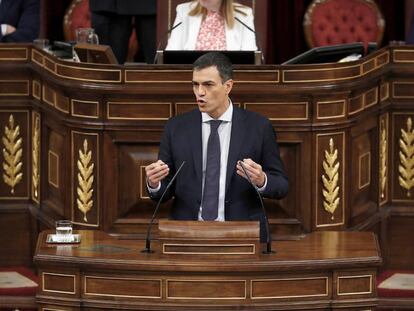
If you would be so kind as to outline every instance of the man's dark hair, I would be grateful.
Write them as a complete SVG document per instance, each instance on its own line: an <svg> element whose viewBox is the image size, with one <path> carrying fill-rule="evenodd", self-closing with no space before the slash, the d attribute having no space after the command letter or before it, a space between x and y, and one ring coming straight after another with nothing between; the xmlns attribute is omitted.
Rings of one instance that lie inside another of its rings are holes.
<svg viewBox="0 0 414 311"><path fill-rule="evenodd" d="M231 62L227 56L222 53L218 52L210 52L205 54L204 54L196 60L193 64L193 71L198 71L210 67L215 66L218 71L223 83L228 80L233 78L233 66Z"/></svg>

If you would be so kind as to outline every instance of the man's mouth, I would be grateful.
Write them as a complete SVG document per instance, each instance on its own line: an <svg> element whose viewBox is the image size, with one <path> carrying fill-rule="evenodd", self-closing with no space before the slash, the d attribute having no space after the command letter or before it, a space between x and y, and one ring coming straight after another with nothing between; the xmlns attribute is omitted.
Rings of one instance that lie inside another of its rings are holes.
<svg viewBox="0 0 414 311"><path fill-rule="evenodd" d="M198 98L197 101L198 104L202 104L206 103L206 100L202 98Z"/></svg>

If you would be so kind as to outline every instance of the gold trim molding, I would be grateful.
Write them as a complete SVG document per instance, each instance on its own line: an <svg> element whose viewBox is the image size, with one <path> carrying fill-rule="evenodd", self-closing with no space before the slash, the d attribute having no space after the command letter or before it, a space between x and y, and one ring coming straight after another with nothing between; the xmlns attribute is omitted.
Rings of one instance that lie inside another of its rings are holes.
<svg viewBox="0 0 414 311"><path fill-rule="evenodd" d="M398 179L401 187L407 190L407 197L410 198L411 196L410 190L414 185L414 129L412 129L412 120L410 116L406 122L407 128L407 132L401 127L401 137L399 141L400 150L399 153L400 163L398 167L399 175Z"/></svg>
<svg viewBox="0 0 414 311"><path fill-rule="evenodd" d="M23 138L20 137L20 126L15 124L13 113L9 115L9 128L7 125L5 126L4 135L2 139L4 147L3 150L3 155L4 159L3 166L3 180L7 185L11 187L11 194L14 195L14 190L16 185L21 181L23 177L23 173L21 172L23 164L22 159L23 151L22 146Z"/></svg>
<svg viewBox="0 0 414 311"><path fill-rule="evenodd" d="M330 138L329 143L329 151L325 149L325 159L323 162L323 168L326 175L322 175L322 179L324 188L322 192L324 199L323 205L325 210L332 215L330 219L334 220L334 213L338 206L340 202L339 193L340 189L338 185L339 177L339 170L340 164L338 160L338 149L334 149L334 145L332 137Z"/></svg>
<svg viewBox="0 0 414 311"><path fill-rule="evenodd" d="M386 200L386 191L388 172L388 168L387 164L388 160L388 125L387 114L380 118L380 130L379 149L379 185L380 201Z"/></svg>
<svg viewBox="0 0 414 311"><path fill-rule="evenodd" d="M35 202L40 203L40 135L40 116L37 112L33 112L32 119L32 148L32 198Z"/></svg>

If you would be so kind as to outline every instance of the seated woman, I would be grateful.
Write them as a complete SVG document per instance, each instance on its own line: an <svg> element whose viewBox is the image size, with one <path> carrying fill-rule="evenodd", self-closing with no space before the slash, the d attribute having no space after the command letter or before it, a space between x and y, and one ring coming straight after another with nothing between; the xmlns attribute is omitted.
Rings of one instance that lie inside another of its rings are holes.
<svg viewBox="0 0 414 311"><path fill-rule="evenodd" d="M253 30L254 24L252 9L243 5L233 2L233 0L196 0L178 5L176 9L177 12L174 26L181 24L172 31L166 49L169 50L257 50L255 34L244 25L245 24Z"/></svg>

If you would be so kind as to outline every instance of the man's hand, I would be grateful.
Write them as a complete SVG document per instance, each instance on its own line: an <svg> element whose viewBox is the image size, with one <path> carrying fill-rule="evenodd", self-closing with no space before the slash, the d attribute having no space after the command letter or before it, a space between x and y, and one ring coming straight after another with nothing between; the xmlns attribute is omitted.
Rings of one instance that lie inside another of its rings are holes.
<svg viewBox="0 0 414 311"><path fill-rule="evenodd" d="M12 26L7 24L6 30L6 34L8 35L14 33L16 30L16 28Z"/></svg>
<svg viewBox="0 0 414 311"><path fill-rule="evenodd" d="M252 182L254 184L259 188L263 187L265 182L265 174L262 169L261 165L258 164L249 158L247 159L243 159L243 161L242 161L248 175L249 175L250 179ZM237 174L247 179L243 169L238 160L237 165Z"/></svg>
<svg viewBox="0 0 414 311"><path fill-rule="evenodd" d="M167 164L160 160L157 161L145 167L145 170L147 178L148 183L151 188L157 188L161 180L163 180L169 173L169 168Z"/></svg>

